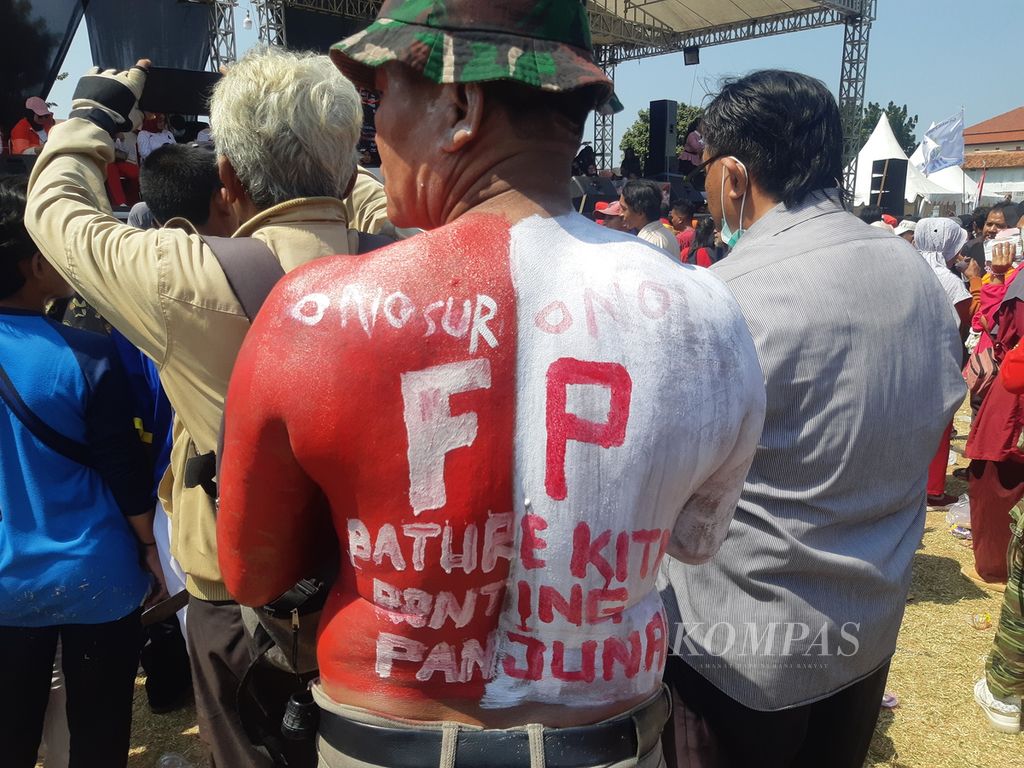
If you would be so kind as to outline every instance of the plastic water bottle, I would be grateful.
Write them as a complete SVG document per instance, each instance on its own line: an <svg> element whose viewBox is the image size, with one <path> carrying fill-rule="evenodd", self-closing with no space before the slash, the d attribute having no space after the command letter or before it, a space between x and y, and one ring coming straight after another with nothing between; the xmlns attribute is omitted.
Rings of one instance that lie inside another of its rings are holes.
<svg viewBox="0 0 1024 768"><path fill-rule="evenodd" d="M194 768L192 764L185 759L182 755L175 753L168 753L161 756L157 761L156 768Z"/></svg>

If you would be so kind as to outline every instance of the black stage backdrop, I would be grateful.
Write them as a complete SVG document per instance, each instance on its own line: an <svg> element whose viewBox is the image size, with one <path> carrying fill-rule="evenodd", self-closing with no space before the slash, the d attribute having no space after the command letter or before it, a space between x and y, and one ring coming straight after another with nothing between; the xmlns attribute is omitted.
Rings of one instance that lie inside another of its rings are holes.
<svg viewBox="0 0 1024 768"><path fill-rule="evenodd" d="M103 68L128 68L141 58L150 58L155 66L195 70L205 69L209 56L209 6L182 2L174 0L87 0L85 12L93 61Z"/></svg>
<svg viewBox="0 0 1024 768"><path fill-rule="evenodd" d="M45 96L55 81L82 15L81 0L0 0L0 71L4 86L0 90L0 127L6 139L12 126L24 116L24 101L30 96ZM59 105L60 109L67 110L71 105Z"/></svg>

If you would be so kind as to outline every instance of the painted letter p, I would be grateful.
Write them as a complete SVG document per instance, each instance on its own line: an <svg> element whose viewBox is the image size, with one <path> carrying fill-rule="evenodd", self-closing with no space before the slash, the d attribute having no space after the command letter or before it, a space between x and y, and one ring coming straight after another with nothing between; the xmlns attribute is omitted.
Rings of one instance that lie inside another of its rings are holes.
<svg viewBox="0 0 1024 768"><path fill-rule="evenodd" d="M569 440L593 444L606 448L623 445L625 437L631 399L632 381L626 368L616 363L582 361L571 358L560 358L548 368L546 418L547 440L545 486L548 496L556 500L564 500L567 495L565 464L566 447ZM589 421L566 411L567 399L567 387L572 384L601 386L610 389L610 405L606 422L601 423Z"/></svg>

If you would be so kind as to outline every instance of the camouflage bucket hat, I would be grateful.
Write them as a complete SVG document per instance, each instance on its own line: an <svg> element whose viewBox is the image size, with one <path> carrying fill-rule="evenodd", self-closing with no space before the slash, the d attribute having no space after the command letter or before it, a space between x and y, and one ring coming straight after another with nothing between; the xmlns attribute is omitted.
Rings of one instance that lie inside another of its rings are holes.
<svg viewBox="0 0 1024 768"><path fill-rule="evenodd" d="M546 91L561 92L588 86L601 86L596 106L603 113L621 112L622 106L614 94L612 82L593 60L589 25L584 0L402 0L385 0L376 19L364 30L332 46L330 54L336 66L359 87L374 89L373 69L393 60L407 65L436 83L463 83L511 80Z"/></svg>

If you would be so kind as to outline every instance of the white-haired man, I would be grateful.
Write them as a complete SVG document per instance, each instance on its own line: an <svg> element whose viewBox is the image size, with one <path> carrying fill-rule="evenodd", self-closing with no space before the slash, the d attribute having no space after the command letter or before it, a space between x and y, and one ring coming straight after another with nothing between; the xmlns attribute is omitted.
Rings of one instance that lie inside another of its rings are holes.
<svg viewBox="0 0 1024 768"><path fill-rule="evenodd" d="M113 158L113 132L131 127L145 83L147 60L125 72L90 72L79 82L70 119L57 128L33 170L26 223L43 253L87 301L159 365L163 385L177 413L170 470L161 485L161 499L172 520L172 551L186 571L190 618L188 632L201 736L216 767L270 766L270 759L248 742L234 703L238 684L251 660L238 606L231 601L218 568L213 497L208 483L186 482L186 466L193 457L211 455L216 448L229 376L249 322L222 268L203 239L180 229L142 231L121 224L110 215L103 190L104 168ZM358 92L325 57L268 49L255 51L235 64L214 90L211 117L224 196L242 223L234 237L254 237L269 246L285 272L323 255L355 253L359 238L352 229L374 232L386 225L386 201L378 184L356 172L355 151L363 116Z"/></svg>

